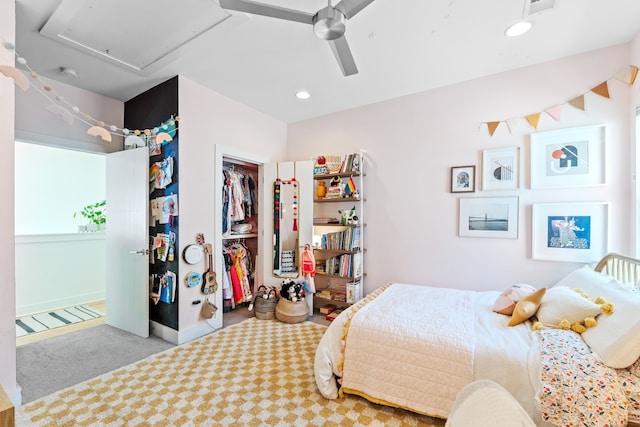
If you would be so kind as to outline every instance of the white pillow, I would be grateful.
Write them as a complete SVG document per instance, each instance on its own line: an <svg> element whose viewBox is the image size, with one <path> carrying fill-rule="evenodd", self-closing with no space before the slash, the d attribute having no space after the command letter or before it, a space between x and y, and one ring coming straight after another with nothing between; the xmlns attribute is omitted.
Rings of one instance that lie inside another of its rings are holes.
<svg viewBox="0 0 640 427"><path fill-rule="evenodd" d="M608 302L613 304L613 313L609 315L603 314L599 316L597 326L586 330L581 336L593 351L597 353L607 366L617 369L626 368L635 362L640 356L640 296L630 291L615 280L587 268L581 268L571 273L558 283L582 289L593 297L602 297Z"/></svg>
<svg viewBox="0 0 640 427"><path fill-rule="evenodd" d="M571 289L576 288L583 288L583 284L587 283L606 284L613 278L603 273L596 272L587 265L582 266L584 267L574 270L558 282L555 286L564 286Z"/></svg>
<svg viewBox="0 0 640 427"><path fill-rule="evenodd" d="M599 315L600 311L600 306L591 301L565 286L557 286L557 285L547 290L544 296L537 312L537 318L544 326L551 327L557 327L560 322L565 319L569 321L570 324L583 322L587 317Z"/></svg>

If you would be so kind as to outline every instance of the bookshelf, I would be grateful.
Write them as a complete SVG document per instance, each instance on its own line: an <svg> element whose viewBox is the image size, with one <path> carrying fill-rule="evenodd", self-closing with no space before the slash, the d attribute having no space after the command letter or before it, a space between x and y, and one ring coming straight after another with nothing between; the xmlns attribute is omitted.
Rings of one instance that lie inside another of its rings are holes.
<svg viewBox="0 0 640 427"><path fill-rule="evenodd" d="M365 151L338 156L336 155L318 157L314 170L314 179L316 186L316 193L314 199L313 247L316 264L314 308L320 310L324 307L335 306L339 309L344 308L356 302L363 297L364 258L364 182ZM323 165L322 159L326 160Z"/></svg>

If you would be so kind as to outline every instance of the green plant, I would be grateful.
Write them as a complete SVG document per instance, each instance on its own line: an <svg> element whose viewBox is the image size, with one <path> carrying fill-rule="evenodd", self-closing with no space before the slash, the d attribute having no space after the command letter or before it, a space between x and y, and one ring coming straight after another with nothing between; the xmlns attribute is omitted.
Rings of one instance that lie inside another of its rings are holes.
<svg viewBox="0 0 640 427"><path fill-rule="evenodd" d="M73 217L76 218L78 214L87 219L91 224L101 225L106 223L106 200L102 200L94 204L90 204L84 207L81 211L74 213Z"/></svg>

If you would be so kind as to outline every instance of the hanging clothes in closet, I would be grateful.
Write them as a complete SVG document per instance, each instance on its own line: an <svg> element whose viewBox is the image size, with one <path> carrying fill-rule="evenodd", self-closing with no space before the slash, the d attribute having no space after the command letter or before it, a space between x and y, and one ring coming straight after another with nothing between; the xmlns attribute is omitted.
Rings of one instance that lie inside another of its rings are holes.
<svg viewBox="0 0 640 427"><path fill-rule="evenodd" d="M248 303L252 301L251 281L252 277L251 253L245 244L239 241L236 241L225 246L224 254L225 268L225 273L229 276L223 279L223 299L229 300L229 305L233 306L244 302Z"/></svg>
<svg viewBox="0 0 640 427"><path fill-rule="evenodd" d="M231 228L234 223L245 222L257 213L257 191L254 176L250 173L244 173L232 166L223 169L224 178L223 197L223 225L222 230L224 235L231 234Z"/></svg>

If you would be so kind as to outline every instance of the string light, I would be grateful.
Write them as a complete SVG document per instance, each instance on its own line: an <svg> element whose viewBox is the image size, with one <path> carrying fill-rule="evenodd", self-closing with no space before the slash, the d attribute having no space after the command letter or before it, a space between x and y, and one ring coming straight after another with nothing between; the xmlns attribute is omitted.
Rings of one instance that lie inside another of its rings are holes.
<svg viewBox="0 0 640 427"><path fill-rule="evenodd" d="M16 62L25 68L35 84L31 84L27 77L17 68L7 65L0 65L0 73L13 79L16 85L25 91L32 87L54 104L46 109L72 125L75 118L89 126L87 134L99 137L105 141L111 142L111 134L127 138L132 133L147 146L160 145L172 140L178 128L176 123L180 120L179 116L172 116L158 126L151 129L136 129L132 131L126 128L117 126L113 124L107 124L102 120L96 119L84 112L77 106L71 104L64 97L57 93L53 87L42 80L37 72L30 67L26 58L19 55L14 44L0 38L2 46L16 56Z"/></svg>

